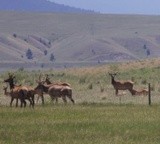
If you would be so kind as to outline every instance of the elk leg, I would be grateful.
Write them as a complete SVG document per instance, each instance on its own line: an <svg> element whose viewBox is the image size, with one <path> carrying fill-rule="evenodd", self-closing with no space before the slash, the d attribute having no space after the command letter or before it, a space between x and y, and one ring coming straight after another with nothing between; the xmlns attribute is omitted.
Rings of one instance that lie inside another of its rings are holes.
<svg viewBox="0 0 160 144"><path fill-rule="evenodd" d="M30 108L31 106L34 107L34 106L32 101L29 97L28 99L30 103Z"/></svg>
<svg viewBox="0 0 160 144"><path fill-rule="evenodd" d="M14 99L13 97L11 98L10 107L12 107L12 103Z"/></svg>
<svg viewBox="0 0 160 144"><path fill-rule="evenodd" d="M26 107L26 101L24 100L23 99L24 107Z"/></svg>
<svg viewBox="0 0 160 144"><path fill-rule="evenodd" d="M115 93L117 97L118 93L118 89L116 89L116 93Z"/></svg>
<svg viewBox="0 0 160 144"><path fill-rule="evenodd" d="M39 100L39 98L41 96L38 95L36 102L37 104Z"/></svg>
<svg viewBox="0 0 160 144"><path fill-rule="evenodd" d="M35 104L34 97L34 93L32 96L32 100L33 108Z"/></svg>
<svg viewBox="0 0 160 144"><path fill-rule="evenodd" d="M65 104L67 103L66 97L64 96L62 96L62 98Z"/></svg>
<svg viewBox="0 0 160 144"><path fill-rule="evenodd" d="M20 99L21 101L21 109L23 107L23 103L25 108L26 106L26 101L24 99Z"/></svg>
<svg viewBox="0 0 160 144"><path fill-rule="evenodd" d="M18 107L18 97L16 100L16 107Z"/></svg>
<svg viewBox="0 0 160 144"><path fill-rule="evenodd" d="M75 102L71 96L67 96L71 101L74 105Z"/></svg>
<svg viewBox="0 0 160 144"><path fill-rule="evenodd" d="M22 109L24 101L21 99L20 98L21 104L20 106Z"/></svg>
<svg viewBox="0 0 160 144"><path fill-rule="evenodd" d="M56 98L54 97L52 95L51 98L52 103L53 103L55 99L56 99L56 104L58 102Z"/></svg>
<svg viewBox="0 0 160 144"><path fill-rule="evenodd" d="M42 103L44 106L44 98L43 94L41 95Z"/></svg>

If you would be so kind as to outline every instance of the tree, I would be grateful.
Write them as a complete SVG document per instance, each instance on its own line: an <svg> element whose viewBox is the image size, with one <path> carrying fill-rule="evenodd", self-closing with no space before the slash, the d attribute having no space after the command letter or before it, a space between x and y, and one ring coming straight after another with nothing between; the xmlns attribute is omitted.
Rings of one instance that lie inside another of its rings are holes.
<svg viewBox="0 0 160 144"><path fill-rule="evenodd" d="M32 49L28 49L26 53L26 57L29 59L33 59L33 54L31 50Z"/></svg>
<svg viewBox="0 0 160 144"><path fill-rule="evenodd" d="M150 54L150 50L148 48L146 52L147 54L148 57Z"/></svg>
<svg viewBox="0 0 160 144"><path fill-rule="evenodd" d="M147 49L147 47L144 43L143 49Z"/></svg>
<svg viewBox="0 0 160 144"><path fill-rule="evenodd" d="M47 53L47 50L44 50L44 55L47 55L48 51Z"/></svg>
<svg viewBox="0 0 160 144"><path fill-rule="evenodd" d="M53 61L51 62L55 61L55 56L54 58L53 52L50 56L50 61Z"/></svg>

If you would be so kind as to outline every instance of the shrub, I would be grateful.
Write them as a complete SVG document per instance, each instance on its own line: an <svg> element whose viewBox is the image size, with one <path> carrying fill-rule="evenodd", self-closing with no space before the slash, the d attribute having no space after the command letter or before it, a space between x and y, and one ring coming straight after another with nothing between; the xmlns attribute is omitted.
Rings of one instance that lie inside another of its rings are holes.
<svg viewBox="0 0 160 144"><path fill-rule="evenodd" d="M91 89L89 90L93 89L93 84L92 83L88 85L88 89Z"/></svg>
<svg viewBox="0 0 160 144"><path fill-rule="evenodd" d="M26 57L29 59L33 59L33 54L31 50L32 49L28 49L26 53Z"/></svg>
<svg viewBox="0 0 160 144"><path fill-rule="evenodd" d="M79 84L83 84L86 83L86 77L81 77L79 80Z"/></svg>

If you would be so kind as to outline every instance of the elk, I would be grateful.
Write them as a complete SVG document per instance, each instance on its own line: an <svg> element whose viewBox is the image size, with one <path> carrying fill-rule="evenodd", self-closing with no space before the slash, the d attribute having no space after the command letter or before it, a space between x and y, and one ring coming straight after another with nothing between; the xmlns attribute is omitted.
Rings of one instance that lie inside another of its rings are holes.
<svg viewBox="0 0 160 144"><path fill-rule="evenodd" d="M30 106L31 104L34 108L34 89L31 89L31 87L22 86L20 85L18 86L14 84L14 82L15 76L14 76L10 74L9 73L9 78L4 80L4 82L9 83L10 89L11 92L16 94L19 96L17 97L21 97L19 99L21 99L21 108L24 103L24 108L26 105L25 99L28 99L30 103ZM11 106L12 104L12 103L14 99L12 100L11 98ZM16 104L18 107L18 99Z"/></svg>
<svg viewBox="0 0 160 144"><path fill-rule="evenodd" d="M39 81L37 81L37 83L41 82L44 83L45 83L49 86L55 85L66 86L70 87L71 85L69 83L63 82L55 83L51 82L48 74L46 74L45 80L42 82L41 78L41 74L39 77ZM43 91L42 93L42 89L37 89L36 92L38 94L37 101L38 102L40 96L42 100L42 104L44 104L44 98L43 94L48 92Z"/></svg>
<svg viewBox="0 0 160 144"><path fill-rule="evenodd" d="M61 97L63 100L65 104L67 102L66 97L67 97L72 101L70 102L75 103L72 97L72 90L69 86L57 85L56 84L48 85L44 84L44 82L39 82L37 88L36 86L35 91L39 91L44 92L50 95L51 98L53 102L55 99L57 103L58 102L58 98L59 98Z"/></svg>
<svg viewBox="0 0 160 144"><path fill-rule="evenodd" d="M133 89L130 91L133 96L134 96L138 95L136 96L144 95L142 96L147 96L149 92L147 91L149 90L145 89L138 90Z"/></svg>
<svg viewBox="0 0 160 144"><path fill-rule="evenodd" d="M44 82L49 85L52 84L61 85L66 86L70 86L68 87L72 86L68 83L64 82L55 83L51 82L48 74L47 74L45 78L45 81Z"/></svg>
<svg viewBox="0 0 160 144"><path fill-rule="evenodd" d="M116 77L117 73L113 73L111 74L110 72L109 74L111 77L111 83L113 86L114 87L116 96L118 95L118 90L129 90L131 92L132 91L134 82L130 81L116 81L115 79L115 75Z"/></svg>
<svg viewBox="0 0 160 144"><path fill-rule="evenodd" d="M9 92L7 92L7 87L5 87L3 88L4 92L4 95L12 97L11 98L10 107L12 107L12 103L15 98L16 100L16 108L18 105L18 98L21 102L21 108L23 105L23 103L25 108L26 104L26 103L24 99L23 100L21 93L22 95L22 91L17 88L13 89Z"/></svg>
<svg viewBox="0 0 160 144"><path fill-rule="evenodd" d="M30 107L31 106L31 102L29 98L27 97L26 96L23 100L22 97L23 93L22 95L23 91L21 90L17 91L17 89L16 88L11 90L9 93L7 90L8 87L4 87L3 89L4 91L4 95L12 97L11 98L10 106L12 106L12 103L15 98L16 100L16 108L18 105L18 98L21 102L21 108L24 103L24 108L26 105L26 103L24 99L28 99L30 103Z"/></svg>

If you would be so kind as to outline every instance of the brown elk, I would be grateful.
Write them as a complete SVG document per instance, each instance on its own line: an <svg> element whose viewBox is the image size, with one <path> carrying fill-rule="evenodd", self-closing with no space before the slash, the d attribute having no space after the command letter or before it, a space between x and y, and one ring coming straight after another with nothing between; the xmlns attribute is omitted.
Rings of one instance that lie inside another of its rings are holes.
<svg viewBox="0 0 160 144"><path fill-rule="evenodd" d="M3 87L4 93L4 95L12 97L11 98L10 106L12 106L12 103L15 98L16 100L16 108L18 105L18 98L21 102L21 104L22 106L22 101L21 101L20 96L18 92L10 91L12 92L7 92L7 87Z"/></svg>
<svg viewBox="0 0 160 144"><path fill-rule="evenodd" d="M111 74L110 72L109 74L111 77L111 83L113 86L115 90L115 94L118 95L118 90L129 90L131 93L131 91L133 88L133 86L134 82L130 81L116 81L115 79L115 75L116 77L117 73L113 73Z"/></svg>
<svg viewBox="0 0 160 144"><path fill-rule="evenodd" d="M21 108L23 105L23 103L25 108L26 104L26 103L24 99L28 99L30 103L30 107L31 105L31 100L27 97L23 99L22 98L22 93L21 95L22 90L20 90L20 91L15 88L16 89L12 89L9 93L7 90L7 87L5 87L3 88L4 92L4 95L12 97L11 98L10 106L12 106L12 103L15 98L16 100L16 108L18 105L18 98L21 102Z"/></svg>
<svg viewBox="0 0 160 144"><path fill-rule="evenodd" d="M32 89L29 87L18 85L20 86L15 85L14 82L15 76L14 76L10 74L9 73L9 78L4 80L4 82L9 83L11 93L15 93L15 96L17 93L17 98L18 96L21 101L21 108L24 103L24 108L26 105L25 99L28 99L30 103L30 106L31 104L34 108L34 89ZM11 99L11 106L12 104L12 103L14 99L15 98ZM18 98L16 104L18 107Z"/></svg>
<svg viewBox="0 0 160 144"><path fill-rule="evenodd" d="M136 96L144 95L142 96L147 96L149 92L147 91L149 90L145 89L138 90L133 89L130 91L133 96L134 96L138 95Z"/></svg>
<svg viewBox="0 0 160 144"><path fill-rule="evenodd" d="M35 91L39 91L39 90L41 91L49 94L52 100L56 100L56 102L58 102L58 98L59 98L61 97L65 103L67 102L66 97L67 97L72 101L70 102L74 103L74 101L72 97L72 89L68 86L58 85L54 84L56 85L51 84L53 85L47 85L43 83L45 82L39 82L37 88L36 86Z"/></svg>
<svg viewBox="0 0 160 144"><path fill-rule="evenodd" d="M58 85L69 86L70 88L71 85L70 84L65 82L61 82L55 83L51 82L48 74L46 74L45 81L44 82L49 85L51 84L55 85L54 84Z"/></svg>
<svg viewBox="0 0 160 144"><path fill-rule="evenodd" d="M48 74L46 74L45 80L42 82L41 78L41 74L39 77L39 81L37 81L37 83L41 82L44 83L45 83L49 86L55 85L66 86L70 87L71 85L70 84L65 82L61 82L55 83L51 82ZM42 100L42 104L44 104L44 95L43 94L47 92L43 91L42 93L42 89L37 89L36 92L38 94L37 101L38 102L40 96Z"/></svg>

